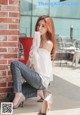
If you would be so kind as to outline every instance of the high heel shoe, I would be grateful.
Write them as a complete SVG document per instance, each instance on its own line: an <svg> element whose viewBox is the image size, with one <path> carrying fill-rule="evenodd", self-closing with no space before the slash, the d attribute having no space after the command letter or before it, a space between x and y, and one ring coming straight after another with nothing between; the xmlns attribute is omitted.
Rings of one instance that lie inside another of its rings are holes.
<svg viewBox="0 0 80 115"><path fill-rule="evenodd" d="M23 107L23 106L25 99L24 95L23 95L19 98L18 99L17 103L15 102L16 98L15 100L16 97L14 98L13 103L13 109L15 109L19 107L19 106L22 107ZM16 104L15 105L15 103L16 103Z"/></svg>
<svg viewBox="0 0 80 115"><path fill-rule="evenodd" d="M44 98L46 93L51 94L51 92L47 90L44 90ZM41 97L38 101L37 99L37 102L43 102L44 100L45 99Z"/></svg>
<svg viewBox="0 0 80 115"><path fill-rule="evenodd" d="M38 102L43 102L44 99L42 97L38 100L36 101Z"/></svg>
<svg viewBox="0 0 80 115"><path fill-rule="evenodd" d="M38 90L37 93L37 95L41 97L37 102L43 102L43 101L45 97L44 90Z"/></svg>
<svg viewBox="0 0 80 115"><path fill-rule="evenodd" d="M44 100L42 104L40 112L39 111L38 115L46 115L47 111L51 108L52 102L52 94L49 94Z"/></svg>
<svg viewBox="0 0 80 115"><path fill-rule="evenodd" d="M52 98L52 94L50 94L43 100L47 102L48 108L46 109L50 110L51 108L51 106L53 102Z"/></svg>
<svg viewBox="0 0 80 115"><path fill-rule="evenodd" d="M37 115L46 115L46 113L40 113Z"/></svg>

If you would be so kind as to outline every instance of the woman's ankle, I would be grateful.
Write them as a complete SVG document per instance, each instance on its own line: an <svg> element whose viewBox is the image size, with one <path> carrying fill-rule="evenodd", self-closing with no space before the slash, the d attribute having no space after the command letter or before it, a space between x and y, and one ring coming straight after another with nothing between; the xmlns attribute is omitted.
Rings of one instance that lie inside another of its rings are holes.
<svg viewBox="0 0 80 115"><path fill-rule="evenodd" d="M15 96L22 96L23 94L21 92L17 92L16 91Z"/></svg>
<svg viewBox="0 0 80 115"><path fill-rule="evenodd" d="M39 96L44 99L45 97L43 91L44 90L37 90L37 96Z"/></svg>

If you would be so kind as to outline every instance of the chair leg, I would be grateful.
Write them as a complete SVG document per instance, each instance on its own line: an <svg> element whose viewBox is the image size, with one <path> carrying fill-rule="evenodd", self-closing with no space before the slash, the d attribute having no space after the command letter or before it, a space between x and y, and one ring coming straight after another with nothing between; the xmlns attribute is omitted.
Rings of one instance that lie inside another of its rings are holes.
<svg viewBox="0 0 80 115"><path fill-rule="evenodd" d="M72 65L73 67L74 62L77 63L75 62L76 58L76 52L73 56Z"/></svg>

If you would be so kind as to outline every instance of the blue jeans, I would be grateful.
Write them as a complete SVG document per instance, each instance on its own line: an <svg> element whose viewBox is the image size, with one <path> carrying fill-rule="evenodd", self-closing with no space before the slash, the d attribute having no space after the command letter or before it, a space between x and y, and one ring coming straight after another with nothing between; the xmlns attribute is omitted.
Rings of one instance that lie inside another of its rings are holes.
<svg viewBox="0 0 80 115"><path fill-rule="evenodd" d="M22 76L26 81L26 85L28 82L29 86L28 84L28 91L29 89L30 85L32 88L30 88L33 92L33 89L37 90L36 91L41 89L44 90L45 88L42 84L41 78L38 73L34 71L26 65L21 62L17 60L15 61L13 61L10 66L11 71L13 79L14 85L14 92L26 92L22 90L26 89L27 88L23 88L22 85L22 78L21 80Z"/></svg>

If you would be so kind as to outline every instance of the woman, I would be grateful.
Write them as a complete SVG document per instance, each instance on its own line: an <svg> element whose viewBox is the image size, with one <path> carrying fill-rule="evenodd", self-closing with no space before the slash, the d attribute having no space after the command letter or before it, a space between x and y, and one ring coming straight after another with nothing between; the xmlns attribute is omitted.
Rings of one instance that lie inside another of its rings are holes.
<svg viewBox="0 0 80 115"><path fill-rule="evenodd" d="M47 16L40 16L37 21L35 28L35 35L33 41L33 43L30 53L28 64L26 65L18 61L13 61L11 64L11 71L14 83L14 88L15 96L13 102L13 107L16 108L20 106L25 100L25 97L22 92L22 86L21 77L23 77L31 87L35 88L37 91L37 95L38 95L43 98L44 98L43 90L45 90L48 86L50 82L52 79L52 67L51 56L50 56L52 51L53 56L52 58L54 59L56 52L56 45L55 34L54 25L52 20L51 17Z"/></svg>

